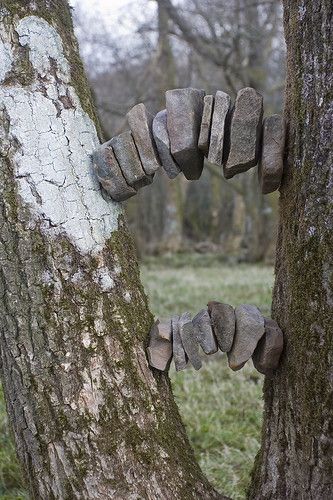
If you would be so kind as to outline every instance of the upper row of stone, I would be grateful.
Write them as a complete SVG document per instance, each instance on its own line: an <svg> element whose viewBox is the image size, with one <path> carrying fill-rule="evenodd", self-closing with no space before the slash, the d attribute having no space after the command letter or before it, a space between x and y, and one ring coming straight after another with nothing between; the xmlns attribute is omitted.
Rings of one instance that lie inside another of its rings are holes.
<svg viewBox="0 0 333 500"><path fill-rule="evenodd" d="M263 193L267 194L279 188L282 176L285 135L284 119L279 115L273 115L262 121L263 113L263 98L255 89L247 87L239 91L233 107L229 95L221 91L217 91L215 96L205 95L205 91L191 88L170 90L166 92L166 108L153 117L147 111L145 105L141 103L133 107L127 115L130 130L115 137L101 146L93 155L93 161L98 178L102 185L114 200L122 201L136 194L137 190L152 182L155 173L162 165L169 178L175 178L181 171L189 181L199 179L202 172L205 155L210 163L223 167L224 176L228 179L259 164L258 173L259 181Z"/></svg>

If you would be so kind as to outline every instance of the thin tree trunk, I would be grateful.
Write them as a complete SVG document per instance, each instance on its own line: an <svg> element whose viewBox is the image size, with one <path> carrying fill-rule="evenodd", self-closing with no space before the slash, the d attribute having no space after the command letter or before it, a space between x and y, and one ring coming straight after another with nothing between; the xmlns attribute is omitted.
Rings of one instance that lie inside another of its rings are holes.
<svg viewBox="0 0 333 500"><path fill-rule="evenodd" d="M26 476L32 497L42 499L70 499L143 498L156 499L219 498L203 477L195 461L173 399L167 377L148 368L143 346L152 321L140 283L136 257L119 205L103 198L98 185L92 176L89 156L98 143L91 101L74 38L69 8L64 0L13 1L2 0L0 14L0 111L0 169L0 279L1 371L8 411L15 438L18 455Z"/></svg>
<svg viewBox="0 0 333 500"><path fill-rule="evenodd" d="M332 233L333 228L332 207L332 57L333 53L332 34L333 4L330 0L284 0L285 29L288 53L286 113L289 128L288 135L289 148L284 179L281 191L279 239L278 243L275 286L273 300L273 314L283 330L286 342L282 363L275 377L265 381L265 411L262 448L257 458L250 497L254 499L329 499L333 497L333 418L332 407L333 385L333 360Z"/></svg>

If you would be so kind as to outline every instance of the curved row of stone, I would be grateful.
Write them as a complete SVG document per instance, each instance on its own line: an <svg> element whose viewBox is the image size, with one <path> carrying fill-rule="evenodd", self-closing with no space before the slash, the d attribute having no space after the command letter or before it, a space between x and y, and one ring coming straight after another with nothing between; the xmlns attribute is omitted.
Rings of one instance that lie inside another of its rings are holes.
<svg viewBox="0 0 333 500"><path fill-rule="evenodd" d="M168 370L173 357L175 366L177 371L185 369L189 363L197 370L201 369L202 363L199 346L205 354L213 354L220 350L227 353L230 368L235 371L240 370L251 357L257 370L266 375L270 375L278 366L283 347L283 334L276 322L271 319L263 317L260 311L256 306L244 304L234 308L230 305L217 302L208 302L208 309L202 309L192 320L190 315L187 311L180 316L174 316L167 322L156 321L150 332L147 353L150 366L161 371Z"/></svg>
<svg viewBox="0 0 333 500"><path fill-rule="evenodd" d="M136 194L137 190L152 183L155 172L162 166L170 179L175 178L181 171L189 181L199 179L202 172L205 155L210 162L223 168L224 176L228 179L255 166L259 163L258 176L262 191L265 195L279 188L283 171L283 161L285 137L285 127L283 118L279 115L273 115L262 120L263 114L263 98L257 91L248 87L238 92L234 106L232 106L230 97L222 91L217 91L215 96L205 95L205 91L191 88L170 90L166 92L166 109L161 111L154 117L148 113L144 104L137 104L128 112L127 117L130 130L118 135L102 145L93 153L93 164L99 180L103 187L115 201L123 201Z"/></svg>

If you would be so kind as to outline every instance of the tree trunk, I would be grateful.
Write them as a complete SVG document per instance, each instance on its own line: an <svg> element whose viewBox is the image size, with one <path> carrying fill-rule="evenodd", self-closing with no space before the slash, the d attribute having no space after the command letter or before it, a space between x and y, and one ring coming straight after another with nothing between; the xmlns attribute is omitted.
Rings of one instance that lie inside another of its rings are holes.
<svg viewBox="0 0 333 500"><path fill-rule="evenodd" d="M285 29L288 53L286 112L288 127L288 155L283 184L281 190L279 235L273 305L273 313L284 333L286 343L282 363L275 377L265 381L265 411L262 448L257 458L250 497L254 499L328 499L333 497L333 415L332 411L333 377L332 355L333 349L332 242L332 185L332 57L333 53L332 36L333 5L331 0L284 0Z"/></svg>
<svg viewBox="0 0 333 500"><path fill-rule="evenodd" d="M144 346L152 321L139 279L139 272L131 238L123 221L121 207L103 197L91 171L89 156L98 144L94 113L74 38L69 8L64 0L13 1L2 0L0 14L0 111L0 150L1 172L0 185L1 263L0 272L1 370L7 406L18 452L33 499L66 499L147 498L151 499L218 498L218 494L208 485L196 463L172 397L168 377L148 369Z"/></svg>

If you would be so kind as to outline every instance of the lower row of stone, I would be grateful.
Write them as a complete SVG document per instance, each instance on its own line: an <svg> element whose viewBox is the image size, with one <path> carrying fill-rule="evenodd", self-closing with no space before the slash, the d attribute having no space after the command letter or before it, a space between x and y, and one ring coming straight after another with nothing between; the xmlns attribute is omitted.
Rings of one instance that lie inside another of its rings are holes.
<svg viewBox="0 0 333 500"><path fill-rule="evenodd" d="M220 350L227 353L230 368L235 371L240 370L251 357L255 367L260 373L271 375L278 366L283 347L283 334L276 321L262 316L261 312L256 306L244 304L234 308L230 305L218 302L208 302L208 309L203 309L192 319L190 313L186 312L179 316L174 316L168 321L164 322L156 321L151 330L147 349L147 353L150 366L161 371L168 370L173 357L176 371L184 370L190 363L198 371L202 365L201 348L204 353L210 355Z"/></svg>

